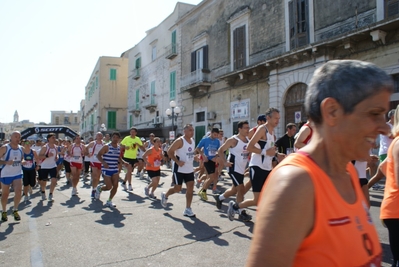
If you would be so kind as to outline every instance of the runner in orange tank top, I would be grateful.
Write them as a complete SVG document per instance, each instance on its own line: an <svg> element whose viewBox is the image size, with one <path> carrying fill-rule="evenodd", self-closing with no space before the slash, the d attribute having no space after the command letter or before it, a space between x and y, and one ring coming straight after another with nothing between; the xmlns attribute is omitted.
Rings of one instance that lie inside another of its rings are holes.
<svg viewBox="0 0 399 267"><path fill-rule="evenodd" d="M392 134L395 138L389 147L386 160L382 164L386 165L386 169L385 173L386 177L384 196L381 206L380 213L380 217L388 229L391 252L392 252L394 263L392 266L399 266L399 164L395 164L395 162L399 162L399 142L397 142L399 139L399 106L395 109L394 120L394 124L392 128Z"/></svg>
<svg viewBox="0 0 399 267"><path fill-rule="evenodd" d="M381 266L382 249L359 184L356 170L350 161L354 159L359 160L367 158L378 134L385 134L389 130L384 119L393 88L392 80L383 70L370 63L354 60L333 60L326 63L316 70L306 93L305 107L308 118L312 121L313 136L310 142L297 153L292 154L281 162L271 173L261 193L252 243L250 248L247 266L294 266L298 267L319 266L327 267L356 266Z"/></svg>
<svg viewBox="0 0 399 267"><path fill-rule="evenodd" d="M156 199L156 197L154 194L155 191L158 186L160 178L160 169L162 162L163 154L162 156L162 151L161 147L162 143L159 137L155 137L153 140L153 146L149 149L147 149L145 153L143 155L143 159L146 165L146 167L147 173L151 180L150 184L146 187L145 186L144 191L145 195L149 197L149 198ZM151 187L151 194L149 191Z"/></svg>

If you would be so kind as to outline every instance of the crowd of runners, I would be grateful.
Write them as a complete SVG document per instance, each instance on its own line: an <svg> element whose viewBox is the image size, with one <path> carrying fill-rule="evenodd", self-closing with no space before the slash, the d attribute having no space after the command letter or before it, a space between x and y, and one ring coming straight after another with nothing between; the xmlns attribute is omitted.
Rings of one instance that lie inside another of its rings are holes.
<svg viewBox="0 0 399 267"><path fill-rule="evenodd" d="M78 185L81 177L86 177L91 167L91 199L99 199L103 193L109 191L105 205L111 208L116 207L112 201L118 189L119 179L124 190L133 191L132 178L135 169L137 169L136 177L143 179L146 171L149 182L143 192L148 198L155 199L159 196L161 205L166 208L172 195L181 191L184 182L186 186L186 207L183 212L183 216L196 216L191 207L195 185L198 190L198 197L207 202L210 190L217 208L221 209L225 199L236 198L228 203L227 216L232 221L237 213L240 220L248 221L252 219L245 208L259 205L263 191L268 192L261 201L269 205L261 205L260 214L264 216L258 228L266 232L258 232L254 244L265 244L266 240L262 239L264 233L275 234L272 230L282 233L274 220L285 218L290 218L284 209L286 204L288 210L295 207L295 203L288 204L286 199L278 198L287 189L295 198L298 192L290 191L313 183L313 187L307 189L314 191L316 200L305 197L297 202L319 201L319 197L328 203L329 197L342 198L348 203L354 203L351 212L364 212L356 221L369 220L368 209L370 205L368 193L368 189L386 175L389 194L397 196L397 179L392 181L392 176L398 175L392 164L398 146L389 146L399 131L398 121L391 125L399 114L398 109L387 112L388 122L382 125L379 120L380 148L379 157L370 153L375 146L376 138L366 137L367 145L363 144L365 153L347 153L352 160L351 166L337 164L347 182L336 182L337 191L343 190L340 194L322 195L317 190L324 187L319 180L295 168L299 166L307 173L329 179L316 164L330 164L320 160L335 151L336 147L329 147L326 151L314 148L330 139L323 139L323 134L333 139L337 136L320 130L325 121L315 115L319 110L310 116L310 120L299 129L295 123L286 124L286 133L277 139L274 129L279 125L280 113L277 108L269 108L264 114L258 117L257 125L251 129L248 121L240 121L237 125L237 134L225 139L222 129L214 128L195 145L193 124L184 125L183 134L170 143L164 142L152 133L147 140L137 136L138 130L134 127L130 129L130 135L122 139L118 131L104 137L100 132L85 143L78 134L72 140L57 140L56 135L51 133L47 135L45 145L39 139L34 143L28 140L20 140L20 132L13 132L10 140L0 148L2 221L8 221L7 205L11 186L14 191L13 217L17 222L21 219L18 213L18 206L21 200L28 202L33 190L38 184L42 200L51 202L55 200L54 191L64 169L67 184L71 185L71 198L78 194ZM374 83L375 96L370 93L369 99L382 98L366 104L377 106L371 116L385 117L386 108L378 106L378 102L390 92L392 85L377 68L354 61L338 62L327 63L324 71L333 73L342 70L342 76L348 68L361 69L369 74L382 80ZM382 217L389 230L391 247L395 263L399 262L399 218L389 210L396 200L390 200L390 195L384 197ZM172 169L171 187L158 195L157 190L162 175L160 167L164 164ZM334 133L336 103L329 101L323 104L323 117L329 115L328 126L323 126ZM219 191L217 185L225 168L233 185L223 193ZM297 207L316 221L309 223L313 226L319 218L314 209L320 209L319 205L307 205L308 209ZM256 263L266 255L253 247L252 261ZM376 241L370 227L364 227L367 234L362 236L370 243ZM370 263L378 262L380 250L376 250L368 256ZM324 85L316 83L324 78L320 73L315 79L312 89L317 91ZM329 219L330 225L350 223L343 218ZM355 191L346 189L355 178L360 185L354 186ZM305 183L298 185L298 181L291 178L300 175ZM356 199L357 192L362 192L363 197ZM311 231L308 224L301 230ZM125 175L121 177L121 169L125 168ZM281 180L273 179L277 172ZM384 163L377 168L380 159ZM269 176L268 182L269 186L264 186ZM296 214L297 210L291 210L292 214ZM314 95L308 92L309 99ZM394 129L390 135L389 127ZM250 188L253 193L248 197ZM368 182L367 176L373 177ZM291 183L296 186L287 187ZM267 217L272 213L274 217ZM292 171L293 176L288 175Z"/></svg>

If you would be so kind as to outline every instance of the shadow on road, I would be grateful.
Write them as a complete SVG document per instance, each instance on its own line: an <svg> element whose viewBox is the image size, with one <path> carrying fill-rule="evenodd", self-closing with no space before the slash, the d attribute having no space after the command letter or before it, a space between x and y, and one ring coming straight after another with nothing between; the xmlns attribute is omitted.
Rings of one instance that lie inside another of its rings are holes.
<svg viewBox="0 0 399 267"><path fill-rule="evenodd" d="M19 224L19 222L15 222L13 223L8 223L8 227L6 228L4 232L0 232L0 241L2 241L6 239L8 235L12 233L14 229L14 225ZM2 225L7 223L6 222L3 222L0 224L3 229L4 226Z"/></svg>
<svg viewBox="0 0 399 267"><path fill-rule="evenodd" d="M230 244L225 240L219 237L223 234L217 230L221 228L218 226L210 226L206 223L195 217L188 217L188 220L183 220L179 218L173 216L168 213L164 213L164 216L168 217L172 219L177 222L180 222L186 230L191 233L183 236L188 239L204 242L213 241L216 245L221 246L227 246Z"/></svg>
<svg viewBox="0 0 399 267"><path fill-rule="evenodd" d="M120 228L125 226L125 224L121 222L126 219L125 215L132 215L132 213L120 213L120 211L118 209L114 208L110 210L102 210L103 214L100 220L96 220L97 223L105 225L114 225L115 228Z"/></svg>
<svg viewBox="0 0 399 267"><path fill-rule="evenodd" d="M28 215L34 218L37 218L42 216L44 212L50 211L49 210L52 206L52 202L46 202L42 200L38 202L36 206L32 208L32 210L26 213ZM46 203L46 205L43 204Z"/></svg>
<svg viewBox="0 0 399 267"><path fill-rule="evenodd" d="M127 199L122 199L122 201L129 201L129 202L133 201L137 203L138 204L144 203L145 202L145 198L142 197L131 192L127 191L126 190L127 194L128 192Z"/></svg>
<svg viewBox="0 0 399 267"><path fill-rule="evenodd" d="M85 200L80 200L80 197L76 196L72 196L71 198L64 203L59 203L63 206L65 206L69 208L72 208L79 204L81 204L85 202Z"/></svg>
<svg viewBox="0 0 399 267"><path fill-rule="evenodd" d="M382 248L383 252L383 256L382 261L385 263L392 264L393 262L391 250L389 244L381 243Z"/></svg>

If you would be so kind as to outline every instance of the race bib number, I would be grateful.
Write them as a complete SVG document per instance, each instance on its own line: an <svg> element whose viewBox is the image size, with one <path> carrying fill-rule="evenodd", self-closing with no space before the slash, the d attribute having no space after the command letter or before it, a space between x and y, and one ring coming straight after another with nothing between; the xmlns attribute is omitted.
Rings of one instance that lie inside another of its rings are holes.
<svg viewBox="0 0 399 267"><path fill-rule="evenodd" d="M14 161L12 165L14 167L20 166L21 161Z"/></svg>
<svg viewBox="0 0 399 267"><path fill-rule="evenodd" d="M156 167L160 167L161 165L161 161L159 160L155 160L154 163L155 168Z"/></svg>
<svg viewBox="0 0 399 267"><path fill-rule="evenodd" d="M33 165L33 161L26 161L24 165L25 168L31 168Z"/></svg>

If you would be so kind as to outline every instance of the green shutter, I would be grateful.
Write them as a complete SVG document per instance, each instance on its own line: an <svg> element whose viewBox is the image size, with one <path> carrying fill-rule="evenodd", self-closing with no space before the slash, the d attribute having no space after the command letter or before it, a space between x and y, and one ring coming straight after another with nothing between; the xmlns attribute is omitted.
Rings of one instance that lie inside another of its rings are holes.
<svg viewBox="0 0 399 267"><path fill-rule="evenodd" d="M133 125L133 119L131 114L130 113L129 120L129 127L132 127Z"/></svg>
<svg viewBox="0 0 399 267"><path fill-rule="evenodd" d="M96 88L98 88L98 76L96 76Z"/></svg>
<svg viewBox="0 0 399 267"><path fill-rule="evenodd" d="M136 90L136 105L135 109L138 110L139 109L140 97L139 90Z"/></svg>
<svg viewBox="0 0 399 267"><path fill-rule="evenodd" d="M90 119L90 125L93 126L94 124L94 114L91 114Z"/></svg>
<svg viewBox="0 0 399 267"><path fill-rule="evenodd" d="M110 69L110 80L116 80L116 69Z"/></svg>
<svg viewBox="0 0 399 267"><path fill-rule="evenodd" d="M141 58L137 58L136 61L136 65L135 63L136 69L139 69L141 66Z"/></svg>
<svg viewBox="0 0 399 267"><path fill-rule="evenodd" d="M176 73L175 71L170 73L170 100L174 100L176 96Z"/></svg>
<svg viewBox="0 0 399 267"><path fill-rule="evenodd" d="M107 128L110 129L116 129L116 111L108 111L107 122Z"/></svg>
<svg viewBox="0 0 399 267"><path fill-rule="evenodd" d="M151 104L155 104L155 95L154 97L155 91L155 81L152 81L151 84Z"/></svg>
<svg viewBox="0 0 399 267"><path fill-rule="evenodd" d="M175 29L172 33L172 53L176 53L177 52L176 49L176 31Z"/></svg>

